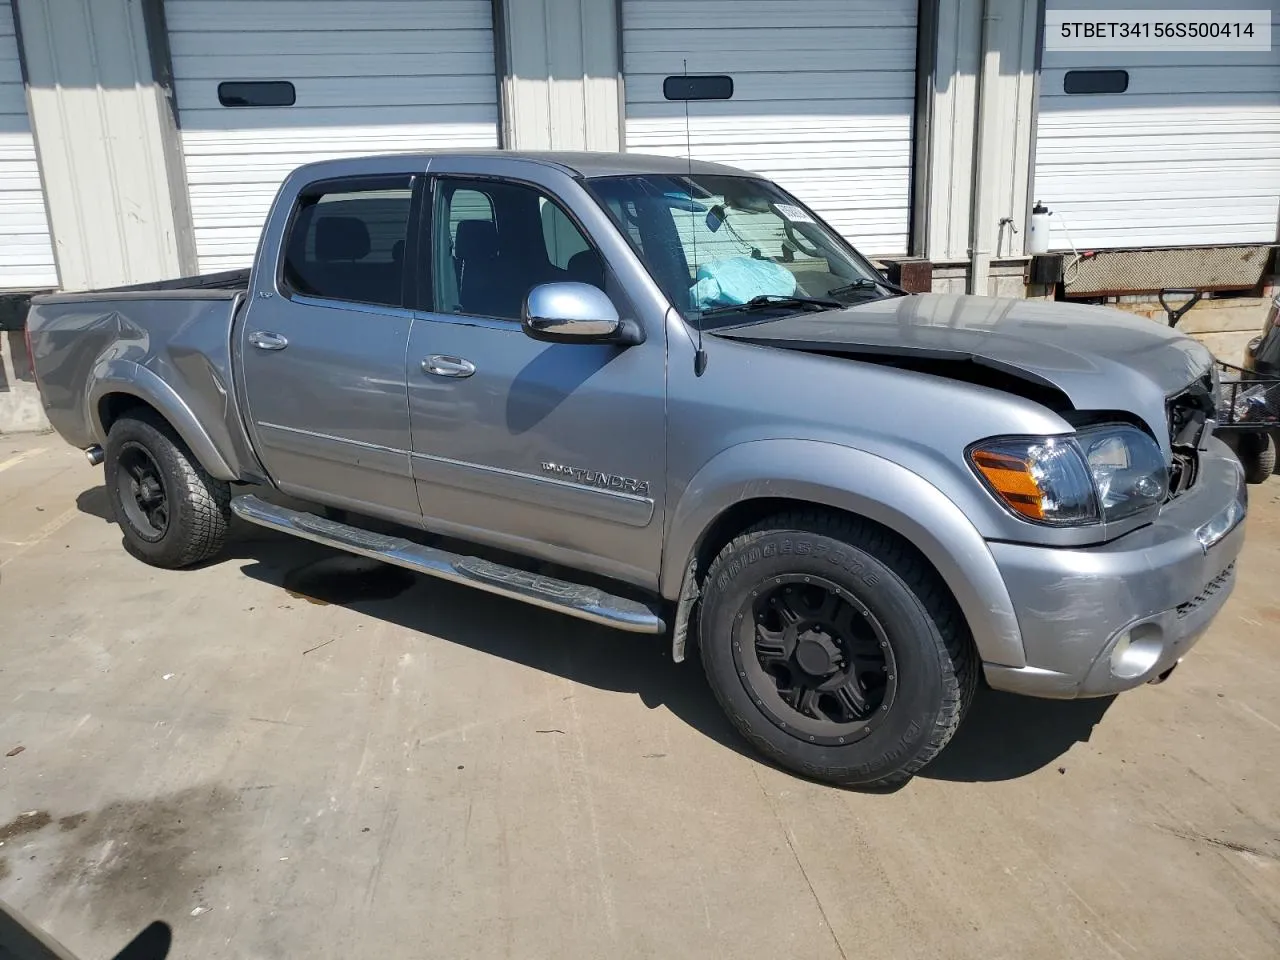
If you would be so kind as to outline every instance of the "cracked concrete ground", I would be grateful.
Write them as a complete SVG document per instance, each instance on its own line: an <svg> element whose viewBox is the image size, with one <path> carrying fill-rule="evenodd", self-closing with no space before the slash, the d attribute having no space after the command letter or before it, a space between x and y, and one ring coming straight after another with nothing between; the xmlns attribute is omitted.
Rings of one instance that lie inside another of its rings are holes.
<svg viewBox="0 0 1280 960"><path fill-rule="evenodd" d="M1277 956L1280 939L1280 479L1255 488L1238 589L1208 635L1168 683L1099 702L1043 703L986 693L939 762L896 794L866 795L811 784L757 762L722 720L695 664L672 665L660 639L637 639L428 579L370 566L299 541L242 529L222 561L185 573L153 570L127 556L107 515L100 473L54 436L0 437L0 896L86 959L108 956L154 918L173 925L176 957L573 957L1040 958Z"/></svg>

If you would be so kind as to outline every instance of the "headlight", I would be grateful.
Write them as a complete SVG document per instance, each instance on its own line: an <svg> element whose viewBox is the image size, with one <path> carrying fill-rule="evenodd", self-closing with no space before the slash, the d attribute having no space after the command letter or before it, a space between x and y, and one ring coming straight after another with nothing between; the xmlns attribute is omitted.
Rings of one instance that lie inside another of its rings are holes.
<svg viewBox="0 0 1280 960"><path fill-rule="evenodd" d="M1149 436L1134 427L1114 426L1078 434L1076 440L1085 455L1099 498L1103 519L1107 521L1122 519L1162 503L1166 499L1168 488L1168 470L1161 450Z"/></svg>
<svg viewBox="0 0 1280 960"><path fill-rule="evenodd" d="M1119 520L1162 503L1167 494L1168 473L1161 451L1151 438L1134 427L1119 425L1084 430L1073 437L1007 438L983 441L968 451L973 466L999 500L1019 516L1038 523L1053 525L1078 525Z"/></svg>

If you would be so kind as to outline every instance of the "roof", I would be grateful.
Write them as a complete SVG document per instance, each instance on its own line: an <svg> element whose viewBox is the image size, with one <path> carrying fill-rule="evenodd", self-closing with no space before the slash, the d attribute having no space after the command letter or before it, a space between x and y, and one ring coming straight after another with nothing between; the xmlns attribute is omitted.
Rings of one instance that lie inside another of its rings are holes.
<svg viewBox="0 0 1280 960"><path fill-rule="evenodd" d="M553 165L571 174L588 178L637 174L710 174L748 176L754 175L731 166L684 158L628 153L548 151L465 150L381 154L317 161L298 168L309 178L350 173L353 164L376 159L393 160L400 166L406 163L426 169L431 158L447 156L454 158L489 158L507 161Z"/></svg>
<svg viewBox="0 0 1280 960"><path fill-rule="evenodd" d="M499 155L512 159L524 159L557 164L585 177L614 176L632 174L676 174L689 173L692 165L692 173L731 175L751 175L746 171L731 166L694 159L633 153L551 151L540 152L495 151Z"/></svg>

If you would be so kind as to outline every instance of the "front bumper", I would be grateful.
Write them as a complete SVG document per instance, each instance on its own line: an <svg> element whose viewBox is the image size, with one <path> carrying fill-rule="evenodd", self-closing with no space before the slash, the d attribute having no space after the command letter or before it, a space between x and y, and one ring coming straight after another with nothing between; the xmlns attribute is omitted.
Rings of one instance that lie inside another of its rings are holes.
<svg viewBox="0 0 1280 960"><path fill-rule="evenodd" d="M1067 698L1110 695L1150 681L1171 669L1204 632L1235 586L1235 562L1244 541L1243 521L1205 548L1195 532L1246 501L1241 465L1216 438L1201 455L1200 476L1194 487L1164 507L1155 522L1104 545L1074 550L991 542L990 550L1004 578L1017 615L1025 649L1026 667L984 663L984 672L991 687L1038 697Z"/></svg>

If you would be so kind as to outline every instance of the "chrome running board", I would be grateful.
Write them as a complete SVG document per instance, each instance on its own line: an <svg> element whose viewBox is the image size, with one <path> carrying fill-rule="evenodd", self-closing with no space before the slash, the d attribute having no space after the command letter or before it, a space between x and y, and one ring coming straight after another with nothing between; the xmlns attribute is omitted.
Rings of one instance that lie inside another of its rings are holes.
<svg viewBox="0 0 1280 960"><path fill-rule="evenodd" d="M659 634L665 631L664 620L640 601L613 595L597 588L521 570L479 558L459 555L397 537L381 534L267 502L251 494L234 497L230 505L236 516L248 522L352 553L510 598L606 626L637 633Z"/></svg>

